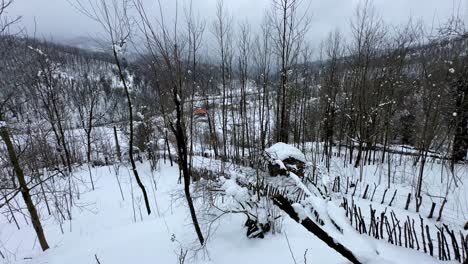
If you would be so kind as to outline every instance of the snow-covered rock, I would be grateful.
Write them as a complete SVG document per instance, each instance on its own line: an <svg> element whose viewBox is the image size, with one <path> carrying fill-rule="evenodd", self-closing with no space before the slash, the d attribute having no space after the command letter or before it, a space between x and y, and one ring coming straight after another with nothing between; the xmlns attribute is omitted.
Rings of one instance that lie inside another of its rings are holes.
<svg viewBox="0 0 468 264"><path fill-rule="evenodd" d="M305 155L298 149L290 145L281 142L273 145L269 148L265 150L270 159L269 170L271 176L283 175L287 175L288 171L304 177L305 162L306 163Z"/></svg>
<svg viewBox="0 0 468 264"><path fill-rule="evenodd" d="M305 155L297 148L291 145L285 143L279 142L270 147L270 148L266 149L266 151L272 158L277 159L283 161L289 158L291 158L295 159L304 163L306 162Z"/></svg>

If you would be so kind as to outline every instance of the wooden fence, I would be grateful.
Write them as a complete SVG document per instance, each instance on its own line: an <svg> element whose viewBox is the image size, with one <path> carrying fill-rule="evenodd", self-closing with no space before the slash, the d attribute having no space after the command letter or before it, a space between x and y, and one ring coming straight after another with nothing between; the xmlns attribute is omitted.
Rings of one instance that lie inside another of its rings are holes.
<svg viewBox="0 0 468 264"><path fill-rule="evenodd" d="M386 210L379 213L369 205L370 218L366 220L362 213L362 209L354 203L354 198L350 204L347 199L343 198L342 208L344 208L352 226L361 234L366 234L377 239L385 240L391 244L421 251L436 257L440 260L455 260L465 264L468 259L468 236L464 236L461 230L457 233L445 224L440 224L440 226L436 226L437 231L431 230L431 226L424 223L424 218L420 216L418 222L408 216L403 220L398 218L392 209L389 214Z"/></svg>
<svg viewBox="0 0 468 264"><path fill-rule="evenodd" d="M363 209L354 203L354 198L350 204L347 198L343 198L341 205L346 212L346 216L349 220L351 225L361 234L365 234L379 240L384 240L394 245L412 249L426 253L443 261L450 260L455 260L461 263L467 263L468 259L468 236L464 236L462 232L450 229L446 224L442 224L435 226L436 230L430 225L424 223L424 218L419 215L419 221L411 218L408 216L404 219L399 219L393 210L388 213L386 208L384 212L377 212L370 204L369 209L370 218L366 219L363 215ZM293 193L286 187L278 187L263 183L253 183L249 182L244 186L249 190L255 192L259 192L261 196L272 197L279 195L287 197L293 203L302 201L308 196L303 190L299 189ZM397 192L396 189L390 197L389 207L395 198ZM382 203L386 200L384 194ZM364 195L371 192L367 190Z"/></svg>

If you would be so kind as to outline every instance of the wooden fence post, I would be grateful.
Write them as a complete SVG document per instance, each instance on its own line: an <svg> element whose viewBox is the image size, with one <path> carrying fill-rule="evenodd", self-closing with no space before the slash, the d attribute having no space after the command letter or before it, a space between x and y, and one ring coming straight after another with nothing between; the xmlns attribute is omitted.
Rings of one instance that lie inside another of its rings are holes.
<svg viewBox="0 0 468 264"><path fill-rule="evenodd" d="M405 210L408 210L411 199L411 193L408 193L407 200L406 201Z"/></svg>
<svg viewBox="0 0 468 264"><path fill-rule="evenodd" d="M432 202L432 204L428 218L431 219L433 216L434 211L436 204L435 202Z"/></svg>

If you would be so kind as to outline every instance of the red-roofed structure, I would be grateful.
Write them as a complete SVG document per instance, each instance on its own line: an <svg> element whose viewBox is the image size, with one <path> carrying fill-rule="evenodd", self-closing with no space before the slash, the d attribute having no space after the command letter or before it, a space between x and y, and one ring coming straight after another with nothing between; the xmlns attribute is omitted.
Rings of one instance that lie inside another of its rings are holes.
<svg viewBox="0 0 468 264"><path fill-rule="evenodd" d="M205 109L199 108L201 109L197 109L194 111L194 115L199 116L204 116L208 114L208 111Z"/></svg>

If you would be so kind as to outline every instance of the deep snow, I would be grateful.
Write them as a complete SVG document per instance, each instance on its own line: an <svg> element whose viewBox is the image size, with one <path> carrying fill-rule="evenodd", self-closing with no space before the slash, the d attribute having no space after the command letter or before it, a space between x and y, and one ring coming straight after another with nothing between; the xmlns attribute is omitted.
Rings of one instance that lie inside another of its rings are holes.
<svg viewBox="0 0 468 264"><path fill-rule="evenodd" d="M127 263L178 263L178 254L182 249L189 250L185 263L301 263L307 258L307 263L346 263L345 259L329 248L325 244L288 217L284 215L281 233L267 235L264 239L248 239L245 235L245 216L240 214L227 214L222 216L211 226L206 225L208 217L201 210L199 214L205 235L210 226L211 233L206 247L200 250L191 222L185 200L182 194L182 185L177 183L179 170L160 160L158 171L152 175L148 161L137 165L150 196L153 213L150 217L146 215L140 193L127 167L120 167L118 176L122 184L125 201L121 196L112 166L92 168L96 187L96 191L87 190L81 196L72 212L72 221L65 222L63 236L55 219L46 215L45 208L40 208L43 217L47 218L44 222L45 232L51 248L43 254L37 244L31 225L25 225L21 218L21 230L17 230L14 224L8 224L5 218L1 215L0 235L1 241L0 248L7 257L2 263L72 264L97 263L95 256L102 263L122 264ZM364 252L370 248L378 251L379 255L368 254L370 263L436 263L436 259L415 251L395 247L387 243L356 234L355 240L351 236L353 248L360 248ZM76 178L88 179L90 173L85 168L75 173ZM135 216L132 206L132 188L136 203ZM203 207L202 198L197 198L196 205L199 209ZM205 160L200 158L197 162Z"/></svg>

